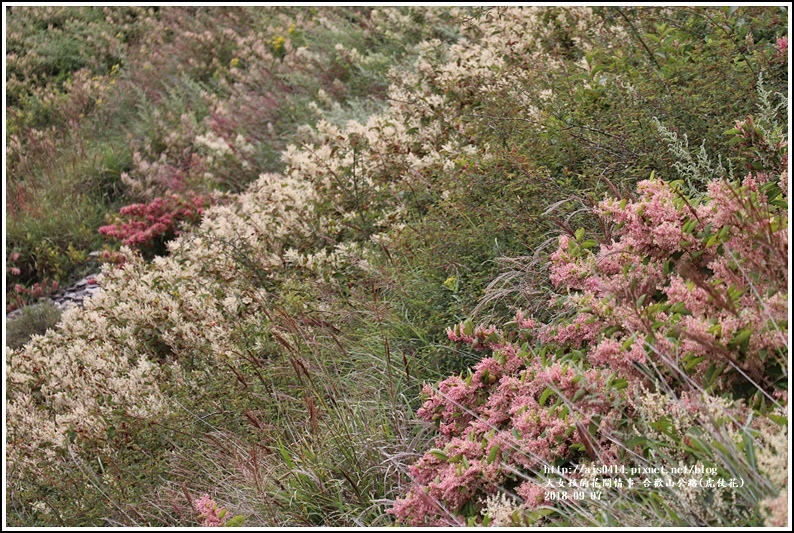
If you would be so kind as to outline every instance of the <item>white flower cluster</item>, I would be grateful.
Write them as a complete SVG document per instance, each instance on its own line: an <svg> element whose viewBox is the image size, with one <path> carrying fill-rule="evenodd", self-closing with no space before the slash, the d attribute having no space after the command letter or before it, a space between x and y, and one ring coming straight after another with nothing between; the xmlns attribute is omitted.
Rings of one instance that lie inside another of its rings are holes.
<svg viewBox="0 0 794 533"><path fill-rule="evenodd" d="M761 501L761 508L768 507L770 518L774 523L785 510L785 506L781 507L779 500L788 487L788 428L766 419L749 427L752 416L746 421L736 419L737 404L728 399L703 394L695 402L694 397L677 399L667 394L638 391L628 396L630 405L635 409L637 434L661 442L674 444L668 450L679 450L666 458L674 463L665 467L681 467L686 465L686 452L676 447L678 443L665 429L654 429L654 424L665 418L670 424L673 431L685 439L692 428L709 428L708 432L700 437L705 444L719 450L727 450L727 456L742 457L747 436L753 435L754 454L759 473L769 481L761 481L759 487L768 494L776 494ZM749 514L740 504L736 490L729 487L715 487L711 505L702 506L703 488L686 486L663 496L671 505L691 513L705 522L727 518L737 521L750 519ZM779 407L773 413L783 420L787 418L785 408ZM756 476L747 474L745 482L760 483Z"/></svg>
<svg viewBox="0 0 794 533"><path fill-rule="evenodd" d="M514 519L516 512L524 509L524 505L516 500L507 496L503 491L494 495L488 496L484 502L485 506L480 513L490 519L489 527L513 527L517 525Z"/></svg>
<svg viewBox="0 0 794 533"><path fill-rule="evenodd" d="M120 177L123 184L127 187L128 195L132 198L144 201L151 200L170 190L169 181L173 173L173 168L168 164L167 154L163 153L157 161L151 162L145 159L140 152L135 151L133 155L133 170L129 172L123 172Z"/></svg>
<svg viewBox="0 0 794 533"><path fill-rule="evenodd" d="M126 411L130 416L145 418L163 414L166 407L157 383L158 369L138 350L118 337L119 332L101 308L82 310L72 308L64 313L62 320L63 326L58 332L49 331L46 336L36 336L21 350L11 351L6 347L6 406L8 437L7 460L23 468L14 470L22 473L26 467L41 467L42 461L55 460L56 448L65 446L70 438L93 438L102 436L106 429L106 420L117 408Z"/></svg>
<svg viewBox="0 0 794 533"><path fill-rule="evenodd" d="M197 136L195 140L196 145L206 147L217 157L223 157L232 153L232 149L226 141L215 133L210 131L205 134Z"/></svg>
<svg viewBox="0 0 794 533"><path fill-rule="evenodd" d="M761 473L768 478L775 490L782 490L788 487L788 459L789 441L787 424L768 423L763 426L756 442L756 462ZM780 407L773 412L780 420L788 420L788 414L786 408Z"/></svg>

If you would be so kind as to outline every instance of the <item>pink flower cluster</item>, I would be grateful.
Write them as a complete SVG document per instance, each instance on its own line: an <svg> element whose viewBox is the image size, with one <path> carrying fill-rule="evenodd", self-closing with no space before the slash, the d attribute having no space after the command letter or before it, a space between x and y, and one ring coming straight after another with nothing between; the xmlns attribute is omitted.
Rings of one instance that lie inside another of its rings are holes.
<svg viewBox="0 0 794 533"><path fill-rule="evenodd" d="M626 408L625 390L648 379L642 367L652 361L681 398L688 398L686 381L692 380L718 394L741 394L739 386L747 376L775 397L785 384L785 363L788 359L788 303L787 170L783 166L774 180L773 173L748 175L740 184L714 180L701 201L686 198L675 185L656 180L639 183L637 200L602 201L596 213L606 221L616 223L613 240L596 247L582 235L560 237L558 249L552 254L551 280L562 293L555 300L572 318L541 326L520 313L516 317L517 332L503 333L492 326L475 326L469 320L446 331L450 340L485 352L486 356L464 376L453 376L423 390L426 400L416 415L437 426L436 445L408 470L413 482L389 512L400 522L415 526L464 525L478 513L484 499L508 483L531 510L539 504L536 473L541 465L559 461L579 461L586 454L601 464L617 463L620 450L611 438L631 409Z"/></svg>
<svg viewBox="0 0 794 533"><path fill-rule="evenodd" d="M786 56L788 48L788 37L782 37L777 40L776 44L777 52L780 56Z"/></svg>
<svg viewBox="0 0 794 533"><path fill-rule="evenodd" d="M18 283L14 285L13 293L7 293L7 300L6 313L24 306L28 303L44 297L55 292L58 288L58 282L54 280L50 282L45 281L34 283L29 289Z"/></svg>
<svg viewBox="0 0 794 533"><path fill-rule="evenodd" d="M540 337L544 342L564 343L576 348L587 345L590 364L619 371L626 377L639 377L638 366L649 357L665 362L685 358L690 376L699 379L713 365L710 376L722 376L721 381L726 387L739 373L772 384L764 375L769 365L766 357L786 351L786 337L779 328L785 328L788 238L786 228L787 212L779 186L786 186L787 172L782 170L778 186L765 174L748 175L740 185L716 180L708 186L708 197L699 203L683 197L676 189L660 181L644 181L638 185L639 199L632 201L605 200L597 211L603 219L617 223L617 238L597 251L585 249L566 235L560 238L558 250L552 255L552 281L572 294L564 305L574 311L574 319L542 327Z"/></svg>
<svg viewBox="0 0 794 533"><path fill-rule="evenodd" d="M485 327L481 325L475 327L469 322L457 324L454 328L448 328L446 332L449 339L454 342L463 342L471 344L473 348L480 350L484 350L488 348L494 349L493 343L500 335L497 329L492 326Z"/></svg>
<svg viewBox="0 0 794 533"><path fill-rule="evenodd" d="M728 131L735 135L731 140L732 150L745 160L746 167L753 172L761 169L765 171L776 171L781 168L786 168L787 154L787 138L778 139L767 131L768 125L763 122L756 122L750 115L744 119L735 123L735 128ZM758 177L763 181L765 177L764 173L758 172Z"/></svg>
<svg viewBox="0 0 794 533"><path fill-rule="evenodd" d="M181 222L198 223L204 210L211 202L211 198L198 194L191 194L188 199L176 194L173 194L158 198L147 204L133 204L122 208L119 214L128 220L100 227L99 232L104 235L121 240L125 245L138 247L151 245L158 239L177 234L177 227Z"/></svg>
<svg viewBox="0 0 794 533"><path fill-rule="evenodd" d="M127 262L127 258L123 253L119 252L112 251L106 250L102 250L99 255L99 260L103 263L108 263L113 265L120 266Z"/></svg>
<svg viewBox="0 0 794 533"><path fill-rule="evenodd" d="M451 376L434 387L426 385L422 393L428 398L417 413L419 417L437 425L439 434L435 443L437 448L427 453L409 469L413 483L406 496L398 500L390 511L398 520L416 526L466 525L461 509L468 504L478 505L483 496L496 493L500 485L510 480L518 483L516 492L527 496L527 506L538 505L536 485L529 479L515 476L516 471L530 472L572 453L572 446L581 452L586 444L583 438L592 439L603 450L611 450L611 444L599 433L612 428L615 417L611 412L615 391L607 386L606 375L599 370L578 371L573 365L550 358L546 361L524 349L492 327L475 329L474 333L466 334L472 325L465 323L447 331L452 341L468 343L473 349L490 349L492 354L475 365L467 377ZM577 430L577 422L585 427L593 427L597 435L586 437ZM519 313L515 321L523 328L534 322ZM601 459L606 465L615 460L615 455L605 451Z"/></svg>
<svg viewBox="0 0 794 533"><path fill-rule="evenodd" d="M194 502L195 509L199 513L202 527L219 527L225 525L224 517L226 513L226 509L219 509L217 503L210 498L208 494L204 494L203 496Z"/></svg>
<svg viewBox="0 0 794 533"><path fill-rule="evenodd" d="M9 272L12 276L20 276L21 271L18 267L10 266L7 263L6 268L6 272L8 276ZM20 254L15 252L8 258L8 262L11 263L15 262L19 260Z"/></svg>

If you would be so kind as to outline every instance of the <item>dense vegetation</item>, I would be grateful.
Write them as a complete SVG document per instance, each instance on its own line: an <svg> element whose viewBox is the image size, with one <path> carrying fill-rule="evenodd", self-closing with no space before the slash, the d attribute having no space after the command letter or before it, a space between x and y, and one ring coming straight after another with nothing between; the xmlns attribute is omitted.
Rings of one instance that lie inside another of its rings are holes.
<svg viewBox="0 0 794 533"><path fill-rule="evenodd" d="M13 7L7 13L6 309L20 307L102 265L101 292L52 327L52 312L26 312L13 327L20 332L6 350L6 521L15 526L160 525L474 525L665 526L786 525L788 493L788 11L782 7L269 8ZM700 469L698 477L670 474L672 469ZM595 476L593 467L626 467Z"/></svg>

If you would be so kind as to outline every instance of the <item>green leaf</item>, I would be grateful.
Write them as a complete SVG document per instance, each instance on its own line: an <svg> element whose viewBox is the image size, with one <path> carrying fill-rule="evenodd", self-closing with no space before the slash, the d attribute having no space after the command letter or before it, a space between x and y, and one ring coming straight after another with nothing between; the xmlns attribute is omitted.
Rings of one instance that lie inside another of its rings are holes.
<svg viewBox="0 0 794 533"><path fill-rule="evenodd" d="M711 450L705 443L695 436L691 435L688 435L687 438L689 442L689 447L697 452L704 453L710 456L711 454Z"/></svg>
<svg viewBox="0 0 794 533"><path fill-rule="evenodd" d="M585 393L585 389L583 388L578 388L573 397L572 402L575 402L581 398Z"/></svg>
<svg viewBox="0 0 794 533"><path fill-rule="evenodd" d="M672 433L672 424L667 417L662 417L657 421L650 424L653 428L663 432L669 435L673 434Z"/></svg>
<svg viewBox="0 0 794 533"><path fill-rule="evenodd" d="M706 371L704 375L704 386L707 388L712 384L716 376L719 374L717 365L713 362Z"/></svg>
<svg viewBox="0 0 794 533"><path fill-rule="evenodd" d="M502 340L501 336L497 331L496 333L495 331L491 333L485 338L484 343L489 344L493 344L500 343Z"/></svg>
<svg viewBox="0 0 794 533"><path fill-rule="evenodd" d="M624 379L621 378L616 380L613 383L613 387L618 390L621 390L627 387L628 383L628 381Z"/></svg>
<svg viewBox="0 0 794 533"><path fill-rule="evenodd" d="M633 438L632 438L625 442L625 445L627 448L631 448L635 446L641 446L646 444L650 441L646 437L638 436Z"/></svg>
<svg viewBox="0 0 794 533"><path fill-rule="evenodd" d="M744 431L743 436L744 450L748 460L750 466L753 470L757 469L756 464L753 439L749 433L745 432Z"/></svg>
<svg viewBox="0 0 794 533"><path fill-rule="evenodd" d="M538 401L539 405L543 406L549 397L554 391L551 387L547 387L541 395Z"/></svg>
<svg viewBox="0 0 794 533"><path fill-rule="evenodd" d="M622 350L626 351L630 349L633 344L635 340L634 336L632 335L623 341L621 345Z"/></svg>
<svg viewBox="0 0 794 533"><path fill-rule="evenodd" d="M733 348L738 347L742 351L746 351L747 347L749 343L749 339L753 331L751 327L747 326L737 331L733 338L729 343L728 346Z"/></svg>
<svg viewBox="0 0 794 533"><path fill-rule="evenodd" d="M689 371L696 366L701 362L706 359L706 356L700 356L702 357L697 357L692 359L685 363L685 370Z"/></svg>
<svg viewBox="0 0 794 533"><path fill-rule="evenodd" d="M279 443L278 446L280 454L284 460L288 468L292 469L294 468L294 464L291 457L290 456L286 449L285 449L281 443Z"/></svg>
<svg viewBox="0 0 794 533"><path fill-rule="evenodd" d="M499 445L495 445L491 447L491 448L486 459L486 463L488 464L492 464L496 458L497 455L499 451Z"/></svg>
<svg viewBox="0 0 794 533"><path fill-rule="evenodd" d="M224 525L226 527L241 527L245 519L245 515L237 515L227 521Z"/></svg>
<svg viewBox="0 0 794 533"><path fill-rule="evenodd" d="M429 453L441 461L448 461L448 457L442 450L435 448L436 449L432 449L427 453Z"/></svg>
<svg viewBox="0 0 794 533"><path fill-rule="evenodd" d="M462 333L465 335L470 336L473 334L474 330L474 326L473 322L469 319L467 319L463 324L462 329Z"/></svg>
<svg viewBox="0 0 794 533"><path fill-rule="evenodd" d="M585 229L583 228L578 228L575 233L575 237L577 241L581 241L585 234Z"/></svg>

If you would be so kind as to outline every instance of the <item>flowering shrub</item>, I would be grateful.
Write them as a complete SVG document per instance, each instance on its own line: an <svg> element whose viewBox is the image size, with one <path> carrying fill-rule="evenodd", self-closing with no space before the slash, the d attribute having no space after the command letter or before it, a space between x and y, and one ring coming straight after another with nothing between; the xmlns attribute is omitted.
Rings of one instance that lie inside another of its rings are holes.
<svg viewBox="0 0 794 533"><path fill-rule="evenodd" d="M534 340L535 332L519 314L516 318L519 330L506 337L494 328L472 328L472 323L464 323L448 331L450 339L489 352L466 377L456 376L444 380L436 387L425 386L424 393L427 399L417 414L420 418L436 424L440 434L435 441L436 447L409 469L414 485L405 497L397 502L391 512L400 520L416 525L466 525L466 519L477 513L477 498L493 495L499 485L510 483L531 510L542 503L542 488L528 474L559 459L578 455L594 446L592 432L608 433L615 423L613 408L618 392L608 373L597 369L580 370L581 358L574 355L563 357L525 347ZM616 462L616 450L601 436L598 443L604 465Z"/></svg>
<svg viewBox="0 0 794 533"><path fill-rule="evenodd" d="M147 417L161 414L166 410L156 379L158 371L138 350L116 344L118 332L101 313L94 310L83 312L76 307L64 312L58 334L51 330L44 336L35 335L24 348L7 352L6 401L8 428L9 464L15 467L15 476L41 469L43 460L56 462L68 445L103 436L117 413L126 413L134 417Z"/></svg>
<svg viewBox="0 0 794 533"><path fill-rule="evenodd" d="M466 378L454 376L424 390L426 401L416 414L437 426L436 446L408 470L414 483L390 512L400 520L415 525L465 524L479 516L479 505L503 486L511 486L529 512L543 504L543 480L537 474L541 466L589 458L600 465L634 462L615 439L632 419L625 395L660 379L685 399L691 390L705 391L707 396L728 393L730 398L747 398L761 417L770 412L759 401L785 389L788 355L787 332L787 168L783 167L778 175L750 174L740 183L713 181L701 202L684 197L676 184L650 179L639 184L635 200L605 200L595 211L602 219L615 223L613 239L600 243L585 239L585 230L561 237L552 258L551 280L563 292L557 303L567 317L539 327L519 313L509 335L467 322L447 331L450 340L487 352ZM652 424L675 420L678 430L667 430L680 450L689 428L677 426L684 418L671 412L654 417ZM735 420L748 416L747 408L731 413L724 408L720 414ZM684 404L699 412L697 394ZM779 426L763 418L752 427Z"/></svg>
<svg viewBox="0 0 794 533"><path fill-rule="evenodd" d="M212 203L212 198L199 194L190 194L188 199L174 193L160 198L157 198L147 204L134 204L123 207L118 214L128 220L100 227L98 231L103 235L120 240L124 245L140 248L153 248L158 244L162 245L165 240L178 234L178 226L182 223L194 224L198 223L205 208Z"/></svg>
<svg viewBox="0 0 794 533"><path fill-rule="evenodd" d="M276 278L291 244L300 247L312 230L313 194L307 183L270 173L255 183L232 204L209 207L196 231L169 242L170 257L156 257L150 265L129 248L122 247L123 264L108 263L99 282L103 289L85 303L85 313L74 309L64 313L60 331L34 338L28 346L7 356L7 417L14 429L8 434L15 447L8 460L23 467L35 468L37 450L46 448L50 457L67 445L66 434L73 434L72 443L101 437L108 428L113 412L127 412L142 418L168 411L156 380L161 368L152 362L171 364L182 358L238 358L233 335L242 318L259 311L269 295L261 284L250 283L252 277L261 282ZM170 211L161 202L152 209L138 205L134 212L153 214L154 220L163 213L179 213L184 207ZM340 261L349 255L339 251Z"/></svg>
<svg viewBox="0 0 794 533"><path fill-rule="evenodd" d="M36 300L43 298L56 291L59 285L57 281L53 280L44 280L27 287L19 283L13 283L13 291L6 292L6 312L12 311ZM20 253L12 253L6 267L6 279L19 278L21 272L20 268L10 265L19 260Z"/></svg>
<svg viewBox="0 0 794 533"><path fill-rule="evenodd" d="M784 57L787 55L788 47L788 37L782 37L776 40L777 55Z"/></svg>
<svg viewBox="0 0 794 533"><path fill-rule="evenodd" d="M679 365L701 385L719 391L748 377L769 391L779 384L788 348L785 332L787 271L781 267L786 260L788 246L785 197L780 187L786 187L787 173L784 169L780 185L764 175L748 175L738 187L721 180L709 184L709 200L698 205L676 193L676 188L658 181L644 181L637 187L641 199L631 202L609 200L600 205L599 215L620 225L621 239L601 246L596 254L592 249L596 242L561 236L559 250L552 255L552 282L572 291L565 305L578 313L573 322L551 325L543 330L542 340L590 345L590 363L622 370L623 375L637 374L634 363L645 364L647 357L660 359L676 373ZM673 354L679 354L680 364L674 362Z"/></svg>
<svg viewBox="0 0 794 533"><path fill-rule="evenodd" d="M126 261L126 257L123 253L114 251L106 250L101 250L98 255L98 259L101 263L106 264L116 265L118 266L123 265Z"/></svg>

